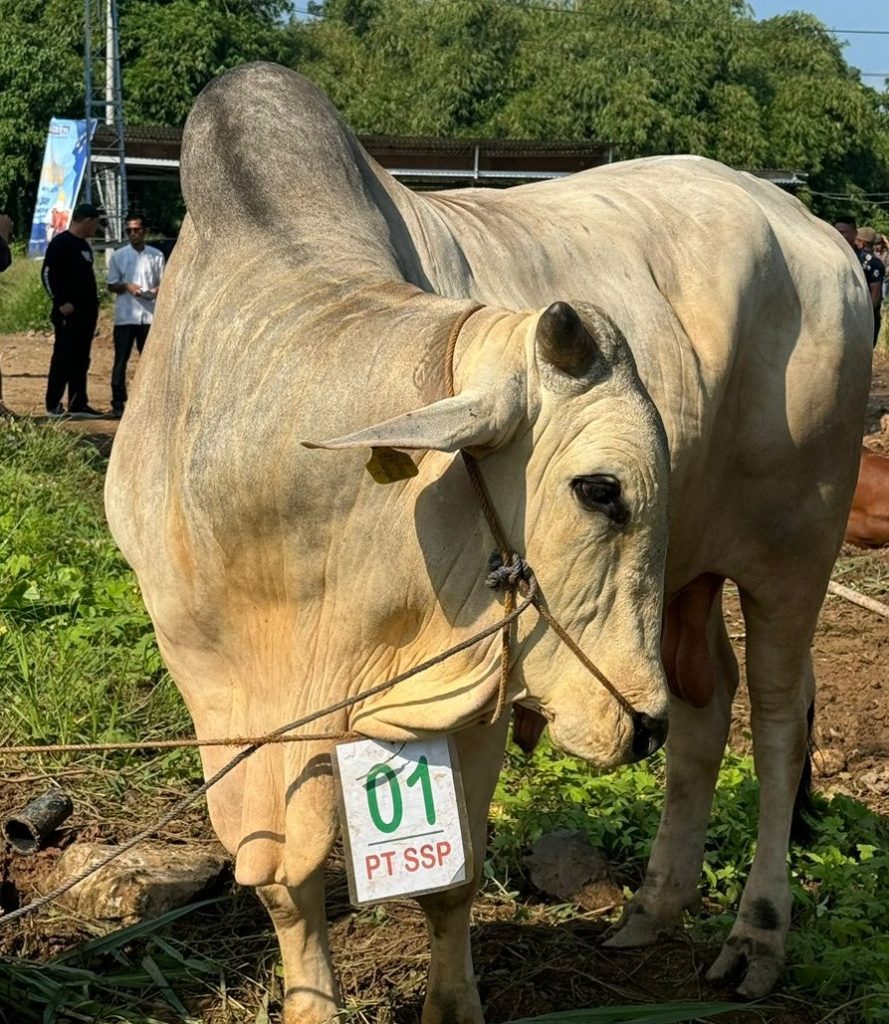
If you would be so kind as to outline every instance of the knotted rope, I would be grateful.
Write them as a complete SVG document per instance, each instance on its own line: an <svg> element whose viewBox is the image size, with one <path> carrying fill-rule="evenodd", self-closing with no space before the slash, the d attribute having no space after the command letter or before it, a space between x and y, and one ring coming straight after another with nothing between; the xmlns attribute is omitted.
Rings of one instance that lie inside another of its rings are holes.
<svg viewBox="0 0 889 1024"><path fill-rule="evenodd" d="M264 736L201 740L187 739L89 744L20 745L0 748L0 754L87 752L215 746L245 746L242 750L197 789L183 798L153 823L110 853L107 857L25 906L0 916L0 928L51 903L176 819L215 785L263 746L279 743L345 739L350 733L319 733L290 735L294 730L383 693L407 679L439 664L496 633L501 632L500 679L492 724L501 717L507 701L511 625L532 605L581 662L631 716L636 712L552 616L542 601L535 575L525 560L511 550L481 476L476 460L465 451L461 451L470 481L498 550L492 555L485 583L491 589L504 592L504 615L496 622L434 657L372 688L291 722ZM483 306L473 305L461 314L452 326L446 349L445 376L448 397L454 397L454 356L460 332L470 317ZM515 604L519 592L523 600Z"/></svg>
<svg viewBox="0 0 889 1024"><path fill-rule="evenodd" d="M532 605L537 590L536 581L532 575L527 582L528 592L523 601L496 622L443 652L381 684L289 723L262 737L240 740L201 740L160 741L156 744L77 744L3 748L2 753L31 752L105 751L146 747L238 745L245 742L247 746L193 792L183 798L150 825L122 845L113 849L107 857L25 906L0 916L0 927L34 912L58 899L83 881L126 853L147 838L172 822L233 770L263 746L273 743L347 738L348 733L285 735L325 716L348 708L371 697L381 694L407 679L439 664L508 626Z"/></svg>
<svg viewBox="0 0 889 1024"><path fill-rule="evenodd" d="M477 460L462 449L461 454L472 486L498 550L500 566L523 565L528 573L533 574L526 562L511 549L482 477ZM626 698L596 666L550 613L538 589L532 600L539 615L553 630L561 640L628 715L636 719L637 712ZM445 386L448 397L455 397L455 376L454 363L458 338L463 327L470 318L484 306L475 303L459 316L452 327L448 341L445 358ZM501 647L501 674L497 705L492 723L499 718L506 703L506 693L508 685L510 638L510 623L503 627ZM505 609L513 607L517 590L524 592L520 575L510 575L506 586Z"/></svg>

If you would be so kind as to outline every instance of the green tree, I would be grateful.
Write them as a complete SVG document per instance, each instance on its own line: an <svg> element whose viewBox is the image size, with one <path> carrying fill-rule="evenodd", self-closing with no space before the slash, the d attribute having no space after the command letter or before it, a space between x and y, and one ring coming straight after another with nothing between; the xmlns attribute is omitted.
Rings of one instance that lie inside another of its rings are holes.
<svg viewBox="0 0 889 1024"><path fill-rule="evenodd" d="M334 0L323 7L324 19L301 28L311 48L297 68L323 88L357 131L371 133L450 136L481 133L507 98L516 48L522 33L523 12L501 0L448 0L435 4L410 0Z"/></svg>
<svg viewBox="0 0 889 1024"><path fill-rule="evenodd" d="M287 33L285 17L291 6L282 0L119 0L122 72L127 123L181 126L199 90L212 78L237 64L256 59L293 59L299 52L299 37ZM9 207L21 235L31 218L48 124L51 116L84 118L84 39L83 6L70 0L0 0L0 24L3 28L0 50L0 207ZM96 66L93 73L101 79L103 67Z"/></svg>
<svg viewBox="0 0 889 1024"><path fill-rule="evenodd" d="M889 97L865 86L843 58L841 46L815 17L797 13L757 23L743 0L575 0L566 4L527 0L330 0L312 6L321 19L293 29L308 47L292 63L323 87L357 130L365 132L597 140L617 143L623 156L686 152L709 156L739 167L789 167L811 175L810 201L818 211L829 215L836 203L820 194L889 191ZM863 219L879 217L879 209L861 202L858 212Z"/></svg>
<svg viewBox="0 0 889 1024"><path fill-rule="evenodd" d="M72 14L70 0L0 0L0 23L3 27L0 49L0 209L6 208L14 218L18 234L22 234L31 218L50 117L84 118L84 101L82 24Z"/></svg>
<svg viewBox="0 0 889 1024"><path fill-rule="evenodd" d="M282 17L290 7L286 0L226 0L225 4L211 0L122 0L120 22L122 72L125 116L128 123L178 126L183 124L196 96L211 79L236 65L255 60L282 61L286 57L293 58L293 36L289 47L285 47Z"/></svg>

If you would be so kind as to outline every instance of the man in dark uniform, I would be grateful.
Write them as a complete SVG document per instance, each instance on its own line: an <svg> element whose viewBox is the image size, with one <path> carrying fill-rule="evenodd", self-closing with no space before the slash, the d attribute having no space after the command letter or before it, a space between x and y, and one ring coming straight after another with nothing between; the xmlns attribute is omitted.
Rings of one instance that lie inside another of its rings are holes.
<svg viewBox="0 0 889 1024"><path fill-rule="evenodd" d="M12 259L9 244L9 240L12 229L12 219L5 213L0 213L0 272L6 270L11 264ZM9 418L13 415L3 402L2 377L2 373L0 373L0 418Z"/></svg>
<svg viewBox="0 0 889 1024"><path fill-rule="evenodd" d="M874 247L879 237L873 228L866 226L857 228L856 246L871 296L874 309L874 330L873 343L875 348L878 339L881 323L881 308L883 297L883 283L885 279L885 265L874 251Z"/></svg>
<svg viewBox="0 0 889 1024"><path fill-rule="evenodd" d="M834 227L847 241L854 251L861 265L870 294L873 307L874 323L873 346L877 343L881 322L882 285L885 275L885 265L872 251L877 236L875 231L869 227L858 228L854 216L849 215L840 218L834 223Z"/></svg>
<svg viewBox="0 0 889 1024"><path fill-rule="evenodd" d="M47 246L42 273L43 284L53 300L51 318L55 333L55 342L49 370L46 395L47 415L54 418L64 415L63 398L67 387L68 394L68 413L73 419L100 418L102 414L88 406L87 377L92 343L98 316L98 296L93 264L93 251L87 240L94 235L99 225L100 211L91 203L82 203L74 208L69 229L55 236Z"/></svg>

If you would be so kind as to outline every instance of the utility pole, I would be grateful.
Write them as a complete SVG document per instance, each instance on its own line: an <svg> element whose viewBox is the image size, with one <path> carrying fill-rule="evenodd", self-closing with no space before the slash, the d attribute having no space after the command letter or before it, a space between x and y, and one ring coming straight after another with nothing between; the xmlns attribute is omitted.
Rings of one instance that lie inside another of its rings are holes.
<svg viewBox="0 0 889 1024"><path fill-rule="evenodd" d="M85 183L85 201L94 201L94 193L106 213L106 244L123 242L123 228L128 204L125 159L125 137L121 75L117 0L84 0L84 24L85 118L103 120L108 131L104 135L109 141L100 147L90 140Z"/></svg>

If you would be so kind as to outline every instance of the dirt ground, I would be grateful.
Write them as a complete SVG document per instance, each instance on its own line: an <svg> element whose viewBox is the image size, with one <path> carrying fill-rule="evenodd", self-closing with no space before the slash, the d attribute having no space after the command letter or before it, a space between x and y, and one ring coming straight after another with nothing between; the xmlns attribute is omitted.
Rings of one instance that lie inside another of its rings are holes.
<svg viewBox="0 0 889 1024"><path fill-rule="evenodd" d="M609 953L595 944L605 925L594 914L563 921L556 909L525 895L519 915L513 899L480 899L474 912L474 955L488 1019L493 1022L570 1008L622 1002L725 997L701 981L701 972L718 950L695 948L682 936L650 951ZM889 620L828 594L815 637L814 652L818 686L816 784L823 792L842 792L855 797L879 814L889 814ZM425 931L414 904L391 904L357 914L348 907L342 874L332 867L330 910L333 943L346 993L360 1001L365 1020L410 1024L418 1021L427 960ZM28 335L0 336L0 359L6 404L17 413L41 417L52 337L34 332ZM243 970L267 983L275 946L263 911L248 897L239 897L210 922L198 914L193 926L218 936L221 928L243 955ZM867 552L843 547L833 578L889 604L889 549ZM889 356L877 354L864 443L889 454L889 430L880 433L880 420L889 410ZM110 408L110 372L113 354L109 325L104 320L94 346L89 382L90 403L101 410ZM765 1008L733 1014L735 1022L765 1020L779 1024L813 1024L824 1017L825 1009L780 998ZM54 945L44 926L30 922L3 952L47 953ZM64 425L90 435L104 448L111 444L117 423L110 419ZM727 611L729 631L741 656L743 624L735 595L729 593ZM35 893L39 860L13 878L23 903ZM746 701L740 696L732 742L739 749L746 746ZM209 1008L201 1016L214 1024L236 1019ZM856 1019L830 1016L832 1022Z"/></svg>
<svg viewBox="0 0 889 1024"><path fill-rule="evenodd" d="M3 380L3 399L8 408L17 414L38 417L45 416L46 378L53 346L52 332L31 331L26 334L0 335L0 370ZM90 405L98 411L109 412L108 419L75 422L65 425L86 434L112 437L117 423L110 417L111 399L110 379L114 356L111 321L104 309L100 316L98 332L93 344L91 363L88 374L88 392ZM140 358L134 348L128 368L128 382L130 387Z"/></svg>

